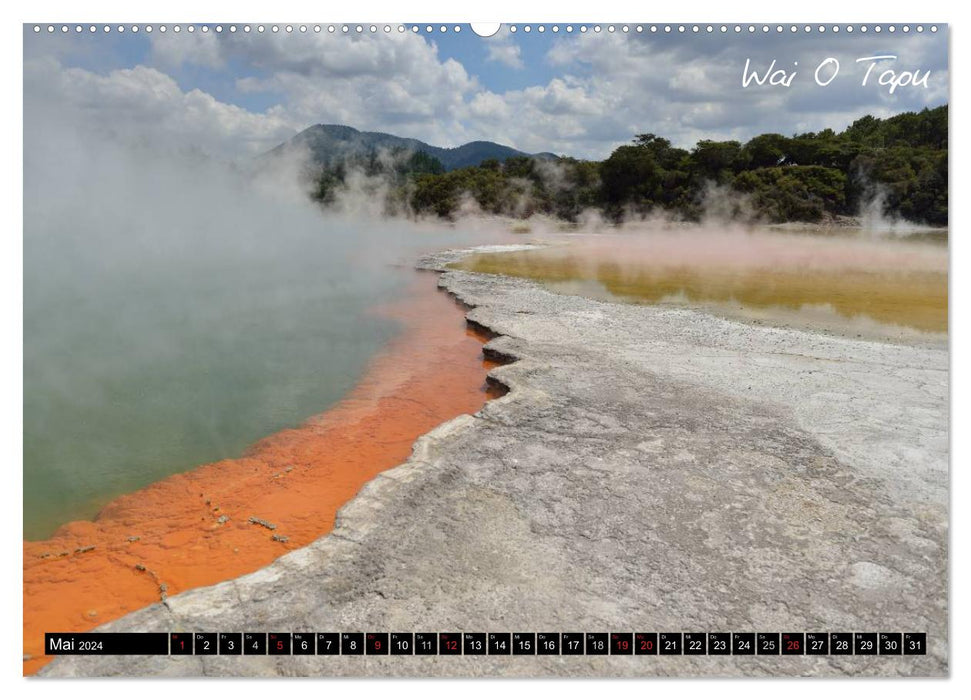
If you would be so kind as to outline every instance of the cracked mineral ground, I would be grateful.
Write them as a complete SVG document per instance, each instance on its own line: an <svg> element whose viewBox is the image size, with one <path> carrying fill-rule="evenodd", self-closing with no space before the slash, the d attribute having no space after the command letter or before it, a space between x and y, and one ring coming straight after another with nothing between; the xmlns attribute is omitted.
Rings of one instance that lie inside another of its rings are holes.
<svg viewBox="0 0 971 700"><path fill-rule="evenodd" d="M478 631L509 630L926 631L927 656L677 657L61 657L40 671L43 676L157 675L340 676L747 676L786 675L940 676L948 674L947 582L948 500L948 353L946 345L889 343L745 323L690 309L614 303L557 294L528 279L445 270L472 251L449 251L421 260L421 267L441 271L440 287L469 306L468 321L495 334L486 351L515 361L489 372L509 393L422 436L407 463L377 476L339 512L334 532L248 576L176 595L104 626L102 631L321 631L325 630Z"/></svg>

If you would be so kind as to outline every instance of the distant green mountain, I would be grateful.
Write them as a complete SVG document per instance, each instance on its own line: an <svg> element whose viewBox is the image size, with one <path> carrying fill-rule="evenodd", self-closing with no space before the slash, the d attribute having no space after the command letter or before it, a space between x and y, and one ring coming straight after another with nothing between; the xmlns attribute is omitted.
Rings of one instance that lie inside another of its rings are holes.
<svg viewBox="0 0 971 700"><path fill-rule="evenodd" d="M527 156L543 159L554 159L558 157L551 153L528 154L510 147L487 141L475 141L453 148L444 148L430 145L421 141L378 132L363 132L348 126L318 124L301 132L288 141L270 151L267 155L280 154L298 148L308 148L315 163L327 168L349 159L361 159L383 151L395 153L410 153L423 152L437 159L447 171L480 164L486 160L493 159L503 162L510 157Z"/></svg>

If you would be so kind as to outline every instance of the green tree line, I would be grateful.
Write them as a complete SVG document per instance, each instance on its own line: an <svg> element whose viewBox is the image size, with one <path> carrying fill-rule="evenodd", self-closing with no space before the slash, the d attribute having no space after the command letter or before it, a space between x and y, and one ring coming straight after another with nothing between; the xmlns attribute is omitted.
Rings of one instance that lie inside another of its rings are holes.
<svg viewBox="0 0 971 700"><path fill-rule="evenodd" d="M389 177L389 210L452 218L468 200L487 213L525 218L540 213L575 222L584 210L594 209L616 222L630 215L661 213L686 220L697 220L705 214L706 195L714 186L746 205L744 214L773 222L817 222L843 215L855 215L879 194L886 214L928 224L946 226L948 219L948 106L899 114L886 119L864 116L839 133L830 129L791 136L770 133L757 136L746 142L701 140L691 149L680 149L656 134L638 134L630 144L618 147L604 161L515 157L502 162L487 160L478 165L446 172L437 160L421 152L390 159L373 155L320 173L314 191L315 199L327 203L344 181L348 167L363 168L367 174Z"/></svg>

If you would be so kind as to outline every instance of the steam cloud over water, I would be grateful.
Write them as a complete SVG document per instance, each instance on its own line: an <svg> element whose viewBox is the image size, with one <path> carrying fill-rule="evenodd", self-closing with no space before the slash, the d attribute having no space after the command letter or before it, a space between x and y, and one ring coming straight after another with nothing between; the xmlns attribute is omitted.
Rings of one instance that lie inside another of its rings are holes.
<svg viewBox="0 0 971 700"><path fill-rule="evenodd" d="M948 251L941 233L928 240L876 236L864 231L832 233L784 231L711 223L693 227L656 221L627 225L622 233L605 233L573 239L570 245L505 254L478 253L458 263L462 269L532 278L546 283L558 292L640 303L686 305L721 315L773 324L897 342L939 342L947 329L947 281Z"/></svg>
<svg viewBox="0 0 971 700"><path fill-rule="evenodd" d="M42 538L66 520L93 516L108 498L207 461L238 455L254 440L325 410L351 388L372 356L392 335L396 325L369 310L400 292L414 272L391 265L412 262L419 250L463 242L455 231L419 229L410 223L322 213L298 186L293 170L278 163L266 172L219 162L175 144L116 138L109 125L90 125L82 113L66 113L57 103L28 95L25 99L24 286L24 431L25 537Z"/></svg>
<svg viewBox="0 0 971 700"><path fill-rule="evenodd" d="M928 244L916 241L889 241L883 244L868 236L787 234L765 228L749 228L711 221L698 227L672 227L660 222L631 226L628 235L603 237L585 241L572 252L596 265L606 259L634 269L645 266L706 268L819 270L824 271L857 270L876 272L946 271L948 254L946 246Z"/></svg>

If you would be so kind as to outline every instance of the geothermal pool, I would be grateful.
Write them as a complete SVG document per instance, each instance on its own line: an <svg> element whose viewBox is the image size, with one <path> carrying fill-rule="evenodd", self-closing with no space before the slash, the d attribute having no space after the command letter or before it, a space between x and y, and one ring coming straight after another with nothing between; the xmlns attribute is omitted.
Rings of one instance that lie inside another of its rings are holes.
<svg viewBox="0 0 971 700"><path fill-rule="evenodd" d="M419 229L404 223L325 217L307 207L254 205L240 211L236 195L224 214L195 217L165 216L163 211L124 222L100 211L78 210L71 228L64 227L65 217L37 208L24 221L24 538L45 539L67 521L93 518L111 499L202 464L240 456L258 440L327 410L356 385L372 357L395 335L400 323L378 307L402 296L415 279L412 263L419 251L483 237L482 233Z"/></svg>
<svg viewBox="0 0 971 700"><path fill-rule="evenodd" d="M947 332L948 253L946 232L906 237L873 235L858 231L834 233L728 229L674 228L560 238L559 245L510 253L485 253L471 256L455 265L458 269L531 278L556 291L611 301L686 306L758 323L807 328L872 339L940 341Z"/></svg>
<svg viewBox="0 0 971 700"><path fill-rule="evenodd" d="M390 296L401 283L401 274L363 274L329 246L325 239L302 255L289 245L274 256L249 257L227 251L223 261L206 253L194 262L180 255L165 261L147 254L132 267L98 266L97 251L51 250L28 239L25 252L24 427L24 526L26 539L43 539L65 521L92 517L110 498L203 463L239 455L254 441L328 408L352 387L370 358L396 330L394 322L367 311Z"/></svg>

